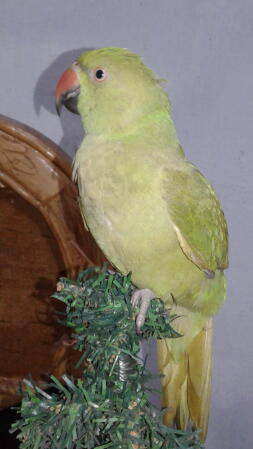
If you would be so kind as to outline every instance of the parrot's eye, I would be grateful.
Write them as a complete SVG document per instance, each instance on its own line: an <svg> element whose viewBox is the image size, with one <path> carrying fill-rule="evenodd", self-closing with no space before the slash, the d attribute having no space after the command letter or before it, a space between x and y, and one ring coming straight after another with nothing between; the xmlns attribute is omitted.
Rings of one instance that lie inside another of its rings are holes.
<svg viewBox="0 0 253 449"><path fill-rule="evenodd" d="M94 72L95 78L96 81L101 82L105 80L107 76L105 69L99 67L97 68L96 68Z"/></svg>

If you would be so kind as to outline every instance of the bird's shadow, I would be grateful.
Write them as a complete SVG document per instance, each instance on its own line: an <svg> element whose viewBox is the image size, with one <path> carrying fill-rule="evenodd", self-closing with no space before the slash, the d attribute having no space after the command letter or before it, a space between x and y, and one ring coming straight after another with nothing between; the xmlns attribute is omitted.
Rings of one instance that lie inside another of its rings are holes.
<svg viewBox="0 0 253 449"><path fill-rule="evenodd" d="M87 51L91 50L91 48L81 48L70 50L59 55L41 74L35 86L34 99L34 107L37 114L39 114L42 107L52 114L56 114L56 111L54 99L54 92L58 80L62 74L77 58L81 54ZM80 118L73 114L63 108L62 113L60 118L63 134L62 138L59 144L63 149L67 150L69 154L73 155L79 146L84 134Z"/></svg>

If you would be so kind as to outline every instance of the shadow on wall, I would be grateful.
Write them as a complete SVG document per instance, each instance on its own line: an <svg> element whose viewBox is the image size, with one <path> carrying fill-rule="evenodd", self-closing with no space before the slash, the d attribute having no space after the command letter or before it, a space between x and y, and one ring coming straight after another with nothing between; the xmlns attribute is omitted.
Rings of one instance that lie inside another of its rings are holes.
<svg viewBox="0 0 253 449"><path fill-rule="evenodd" d="M43 107L49 112L53 114L57 114L56 112L54 100L54 93L57 82L61 75L77 58L80 54L93 49L91 48L80 48L78 49L72 50L65 52L57 57L42 73L39 78L36 85L34 95L34 105L37 115ZM68 152L73 156L79 146L84 134L83 128L80 119L75 115L63 108L60 119L63 132L63 136L59 144L64 149L68 149Z"/></svg>

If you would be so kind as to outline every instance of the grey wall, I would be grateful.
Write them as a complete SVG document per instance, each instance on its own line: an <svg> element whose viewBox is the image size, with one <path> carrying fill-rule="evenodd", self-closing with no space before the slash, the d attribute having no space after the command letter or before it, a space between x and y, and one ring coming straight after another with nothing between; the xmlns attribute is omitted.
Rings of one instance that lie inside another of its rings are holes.
<svg viewBox="0 0 253 449"><path fill-rule="evenodd" d="M216 319L215 330L214 371L212 407L207 449L236 449L253 447L253 355L252 346L253 332L252 281L253 239L252 216L253 71L252 54L253 24L253 0L144 0L140 1L126 0L73 0L67 3L60 0L27 1L3 0L1 4L0 25L0 47L1 75L0 82L0 112L32 126L63 146L72 156L82 135L78 118L65 111L60 122L55 113L53 95L56 79L81 49L105 46L127 47L143 56L145 62L153 68L160 76L169 80L168 89L174 108L174 118L182 144L189 158L196 164L214 185L220 197L229 223L230 235L230 269L227 274L228 282L228 300Z"/></svg>

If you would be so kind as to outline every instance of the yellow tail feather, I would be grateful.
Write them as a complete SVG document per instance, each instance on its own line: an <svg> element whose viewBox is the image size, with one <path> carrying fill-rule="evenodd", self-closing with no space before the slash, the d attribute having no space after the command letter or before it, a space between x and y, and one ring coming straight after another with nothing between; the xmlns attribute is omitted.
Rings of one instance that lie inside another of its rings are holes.
<svg viewBox="0 0 253 449"><path fill-rule="evenodd" d="M212 319L207 320L197 331L197 326L190 327L191 318L188 322L188 330L187 335L178 339L178 342L182 339L185 348L180 347L180 353L178 350L176 341L171 339L158 341L158 363L159 369L162 375L163 404L162 405L168 409L164 419L165 424L170 425L176 424L176 426L182 429L186 429L190 427L194 429L200 429L200 438L204 441L206 437L208 425L210 395L211 391L212 351ZM193 333L189 332L189 328L193 329Z"/></svg>

